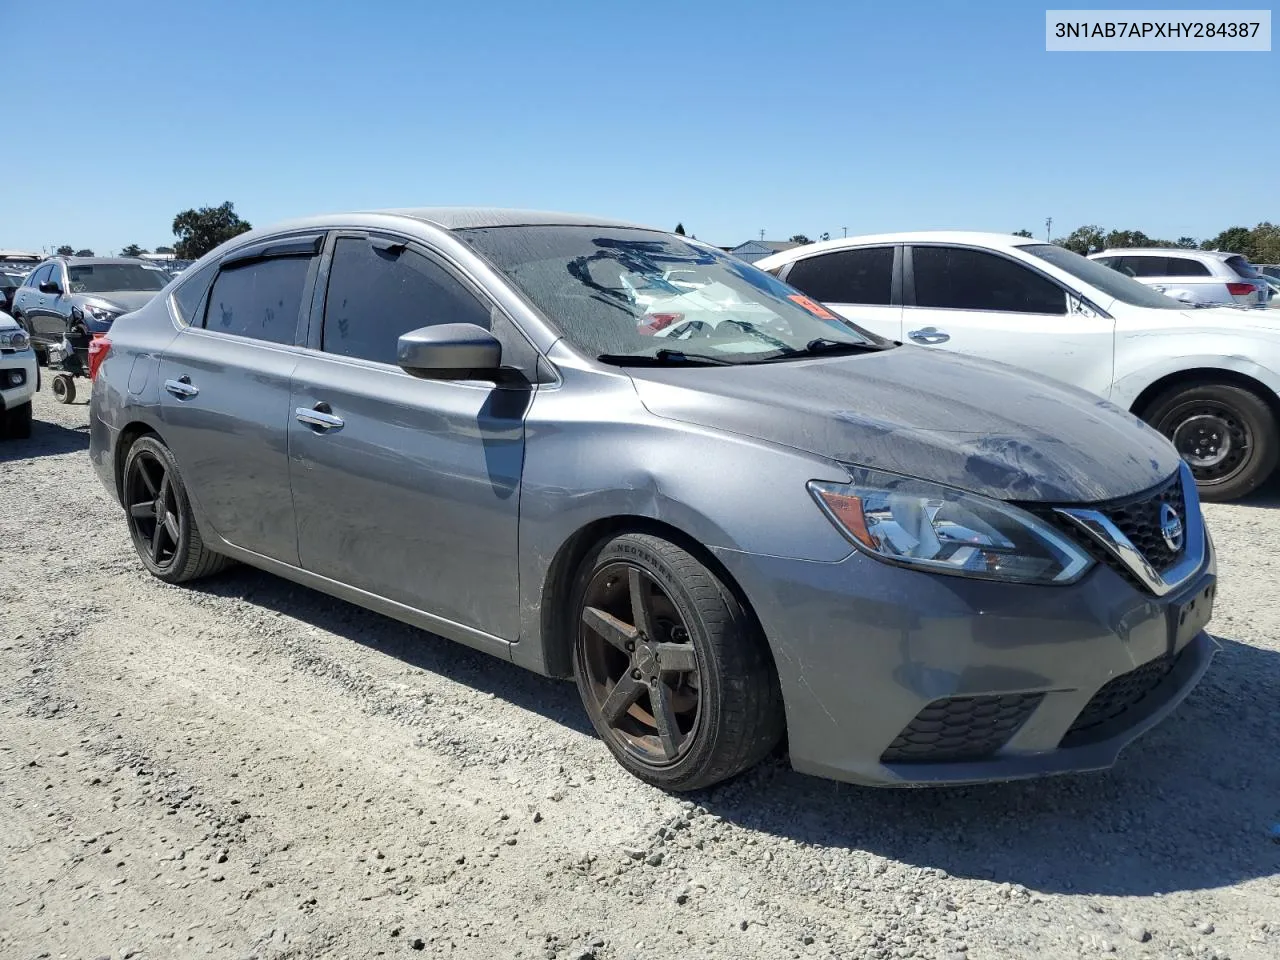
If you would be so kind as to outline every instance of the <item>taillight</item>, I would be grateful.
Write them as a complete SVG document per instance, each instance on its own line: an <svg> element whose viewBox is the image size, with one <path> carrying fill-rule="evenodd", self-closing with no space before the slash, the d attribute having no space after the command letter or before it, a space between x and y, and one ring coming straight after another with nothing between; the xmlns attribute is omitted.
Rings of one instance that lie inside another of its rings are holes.
<svg viewBox="0 0 1280 960"><path fill-rule="evenodd" d="M92 381L96 376L101 364L109 352L112 343L105 334L94 334L88 347L89 377Z"/></svg>
<svg viewBox="0 0 1280 960"><path fill-rule="evenodd" d="M1255 288L1253 284L1244 282L1230 282L1226 284L1228 292L1233 296L1246 296L1255 292Z"/></svg>

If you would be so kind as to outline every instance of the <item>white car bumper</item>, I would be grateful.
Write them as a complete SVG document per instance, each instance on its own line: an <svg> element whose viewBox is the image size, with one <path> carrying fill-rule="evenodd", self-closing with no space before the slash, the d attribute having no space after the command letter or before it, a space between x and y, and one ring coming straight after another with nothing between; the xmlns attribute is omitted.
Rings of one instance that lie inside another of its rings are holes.
<svg viewBox="0 0 1280 960"><path fill-rule="evenodd" d="M37 382L37 365L35 355L31 348L20 351L3 350L0 354L0 410L8 410L30 402L36 390Z"/></svg>

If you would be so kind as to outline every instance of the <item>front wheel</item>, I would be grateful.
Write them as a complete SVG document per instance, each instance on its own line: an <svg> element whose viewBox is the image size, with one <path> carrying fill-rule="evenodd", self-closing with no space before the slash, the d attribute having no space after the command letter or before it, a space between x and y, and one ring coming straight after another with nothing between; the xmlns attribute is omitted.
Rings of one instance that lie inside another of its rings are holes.
<svg viewBox="0 0 1280 960"><path fill-rule="evenodd" d="M181 583L218 572L228 564L229 559L206 548L191 512L190 503L173 455L166 446L153 436L143 436L131 446L126 457L123 474L123 503L131 536L139 557L150 573L168 583Z"/></svg>
<svg viewBox="0 0 1280 960"><path fill-rule="evenodd" d="M1170 439L1192 470L1201 498L1207 501L1227 501L1245 496L1265 482L1275 469L1280 452L1276 414L1265 400L1249 390L1229 384L1201 383L1176 388L1161 395L1144 411L1143 418Z"/></svg>
<svg viewBox="0 0 1280 960"><path fill-rule="evenodd" d="M594 727L621 765L644 782L667 790L692 790L710 786L753 766L773 749L784 732L781 696L768 647L754 620L715 574L685 550L659 537L627 533L601 544L582 565L574 593L576 628L574 668L578 690Z"/></svg>

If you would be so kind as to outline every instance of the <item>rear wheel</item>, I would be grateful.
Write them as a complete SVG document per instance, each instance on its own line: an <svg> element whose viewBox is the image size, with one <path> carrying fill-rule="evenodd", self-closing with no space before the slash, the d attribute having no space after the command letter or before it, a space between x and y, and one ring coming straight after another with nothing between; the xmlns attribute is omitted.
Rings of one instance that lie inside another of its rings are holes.
<svg viewBox="0 0 1280 960"><path fill-rule="evenodd" d="M767 645L754 621L712 571L680 547L652 535L623 534L601 545L583 564L574 592L577 623L574 663L576 683L592 724L620 764L643 781L671 791L704 788L733 776L758 762L780 741L784 727L781 697Z"/></svg>
<svg viewBox="0 0 1280 960"><path fill-rule="evenodd" d="M155 577L170 583L181 583L218 572L228 565L229 559L205 547L191 512L189 500L175 461L169 449L155 437L145 436L136 440L127 453L123 474L123 503L131 536L138 554L144 565Z"/></svg>
<svg viewBox="0 0 1280 960"><path fill-rule="evenodd" d="M30 437L32 426L32 403L28 402L4 411L0 423L0 437L8 439L25 439Z"/></svg>
<svg viewBox="0 0 1280 960"><path fill-rule="evenodd" d="M1195 477L1201 498L1210 501L1226 501L1245 496L1267 480L1274 470L1280 457L1280 440L1275 413L1265 400L1245 388L1222 383L1201 383L1173 389L1156 398L1146 409L1142 417L1171 440Z"/></svg>

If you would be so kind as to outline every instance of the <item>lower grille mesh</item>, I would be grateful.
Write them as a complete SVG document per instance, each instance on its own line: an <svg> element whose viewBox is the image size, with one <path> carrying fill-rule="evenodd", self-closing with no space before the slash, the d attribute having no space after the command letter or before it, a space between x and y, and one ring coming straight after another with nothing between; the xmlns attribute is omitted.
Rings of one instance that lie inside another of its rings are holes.
<svg viewBox="0 0 1280 960"><path fill-rule="evenodd" d="M1005 744L1043 700L1043 693L990 696L957 697L938 700L925 707L895 739L881 757L882 763L947 762L977 760L989 756Z"/></svg>
<svg viewBox="0 0 1280 960"><path fill-rule="evenodd" d="M1076 746L1099 738L1098 729L1136 706L1152 692L1173 669L1175 661L1172 656L1162 656L1109 681L1091 699L1071 726L1061 742L1061 746Z"/></svg>

